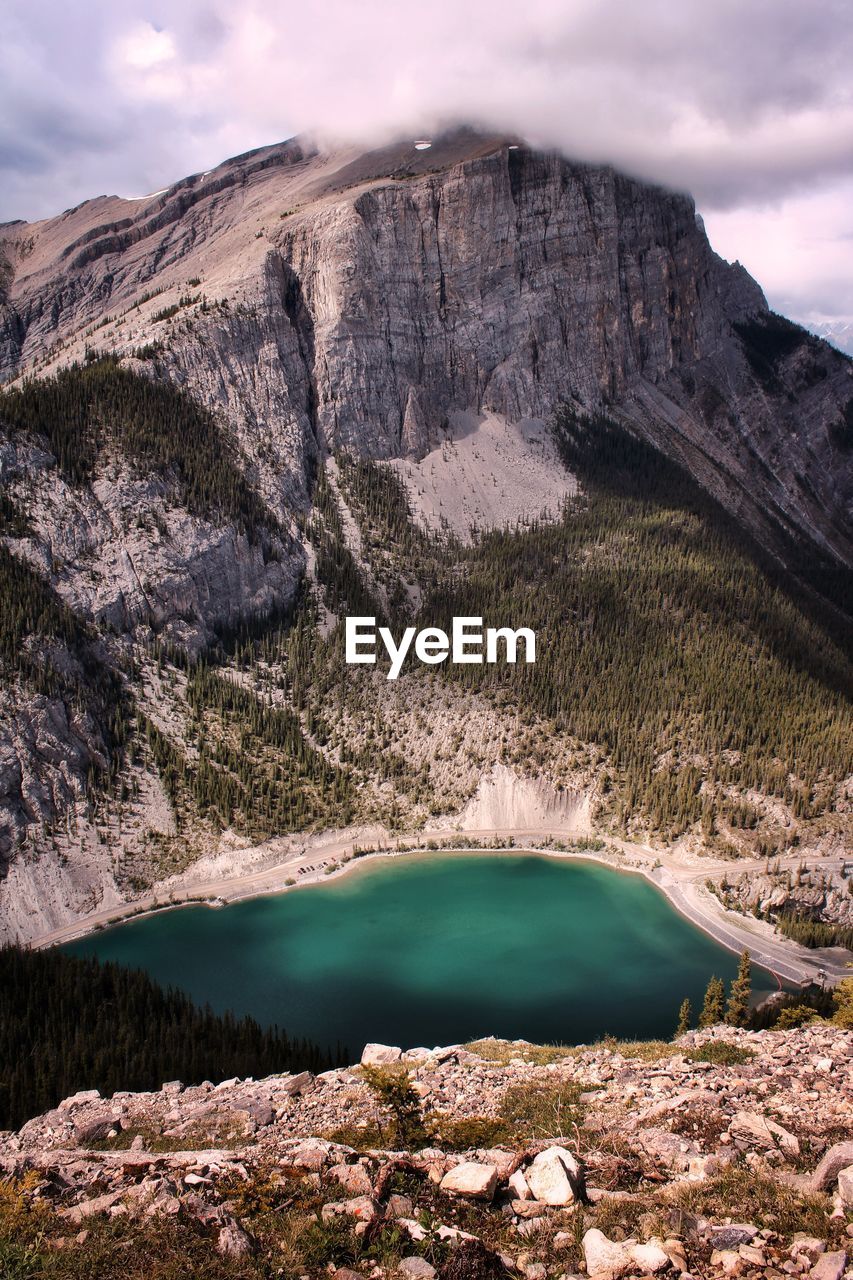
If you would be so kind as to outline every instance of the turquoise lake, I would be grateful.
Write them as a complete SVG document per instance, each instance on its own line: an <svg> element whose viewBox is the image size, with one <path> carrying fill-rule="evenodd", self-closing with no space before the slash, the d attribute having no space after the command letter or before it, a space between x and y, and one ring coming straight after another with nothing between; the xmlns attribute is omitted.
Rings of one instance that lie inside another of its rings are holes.
<svg viewBox="0 0 853 1280"><path fill-rule="evenodd" d="M611 1033L622 1038L672 1036L681 1000L689 995L696 1014L710 975L732 979L738 959L674 911L663 895L643 879L593 864L526 855L438 855L376 861L332 882L215 909L196 906L160 913L98 932L64 949L145 969L162 984L176 986L218 1011L233 1010L333 1047L339 1041L356 1058L365 1042L377 1041L407 1046L455 1043L487 1035L580 1044ZM757 992L776 987L771 975L757 968L752 975Z"/></svg>

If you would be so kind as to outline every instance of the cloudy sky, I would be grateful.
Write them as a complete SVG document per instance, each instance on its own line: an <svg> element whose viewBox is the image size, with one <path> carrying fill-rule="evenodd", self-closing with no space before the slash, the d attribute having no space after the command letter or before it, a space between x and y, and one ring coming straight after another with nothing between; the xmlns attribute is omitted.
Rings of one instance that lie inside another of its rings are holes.
<svg viewBox="0 0 853 1280"><path fill-rule="evenodd" d="M716 249L740 260L758 277L775 307L802 319L853 317L853 8L849 0L491 0L300 0L7 0L0 50L0 219L47 217L93 194L144 194L241 151L307 130L368 140L429 130L460 120L507 128L580 158L608 161L635 173L694 193Z"/></svg>

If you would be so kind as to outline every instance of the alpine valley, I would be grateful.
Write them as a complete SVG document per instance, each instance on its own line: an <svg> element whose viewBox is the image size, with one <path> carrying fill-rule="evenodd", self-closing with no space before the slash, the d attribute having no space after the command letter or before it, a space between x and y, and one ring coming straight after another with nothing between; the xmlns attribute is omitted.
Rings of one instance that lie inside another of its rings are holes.
<svg viewBox="0 0 853 1280"><path fill-rule="evenodd" d="M410 140L365 153L323 150L300 138L243 155L146 198L98 197L45 222L0 225L0 940L39 942L169 896L217 897L216 883L304 858L298 872L319 870L324 853L431 837L434 843L510 840L522 832L658 867L684 865L772 939L774 927L823 948L850 939L853 912L843 861L853 845L853 593L853 360L769 309L757 283L713 252L690 198L527 147L522 140L456 129L418 151ZM536 632L536 663L403 665L399 679L344 661L343 617L370 617L393 631L451 626L455 616Z"/></svg>

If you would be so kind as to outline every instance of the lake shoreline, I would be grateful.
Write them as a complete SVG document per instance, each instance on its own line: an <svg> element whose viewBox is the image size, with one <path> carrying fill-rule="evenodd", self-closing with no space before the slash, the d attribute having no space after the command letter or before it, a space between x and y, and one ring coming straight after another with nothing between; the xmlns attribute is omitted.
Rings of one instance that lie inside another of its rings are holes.
<svg viewBox="0 0 853 1280"><path fill-rule="evenodd" d="M29 944L37 949L77 940L101 929L183 906L201 905L216 909L252 898L278 895L301 887L321 884L390 859L461 854L495 856L506 854L539 856L570 861L591 862L612 870L641 876L657 889L681 916L730 951L738 953L748 948L754 963L769 972L779 984L801 985L818 980L822 970L826 981L835 982L847 975L850 955L838 949L809 950L778 934L765 922L725 910L704 882L720 869L710 858L692 866L664 852L621 841L608 841L609 850L563 849L553 847L554 842L573 841L573 836L556 832L459 832L435 830L374 847L361 852L354 836L310 850L307 840L287 861L207 882L184 879L131 903L117 904L46 933Z"/></svg>

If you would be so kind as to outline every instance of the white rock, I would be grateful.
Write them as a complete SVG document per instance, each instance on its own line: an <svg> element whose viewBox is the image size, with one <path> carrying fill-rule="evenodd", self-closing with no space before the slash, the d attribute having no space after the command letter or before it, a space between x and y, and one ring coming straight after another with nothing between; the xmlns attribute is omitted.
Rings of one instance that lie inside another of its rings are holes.
<svg viewBox="0 0 853 1280"><path fill-rule="evenodd" d="M611 1241L598 1228L591 1228L585 1234L582 1241L587 1272L591 1276L603 1273L613 1276L618 1276L631 1269L633 1261L631 1247L637 1243L633 1241L622 1243Z"/></svg>
<svg viewBox="0 0 853 1280"><path fill-rule="evenodd" d="M361 1058L361 1064L365 1066L375 1066L388 1065L400 1061L402 1054L402 1048L373 1043L365 1045Z"/></svg>
<svg viewBox="0 0 853 1280"><path fill-rule="evenodd" d="M636 1264L644 1271L653 1274L666 1269L670 1264L670 1258L658 1240L652 1239L648 1243L631 1246L631 1255Z"/></svg>
<svg viewBox="0 0 853 1280"><path fill-rule="evenodd" d="M522 1170L518 1169L508 1178L508 1186L515 1199L520 1200L528 1200L533 1198L528 1183Z"/></svg>
<svg viewBox="0 0 853 1280"><path fill-rule="evenodd" d="M839 1195L843 1204L846 1208L853 1208L853 1164L839 1171L838 1178L838 1189Z"/></svg>
<svg viewBox="0 0 853 1280"><path fill-rule="evenodd" d="M498 1172L495 1166L466 1161L449 1170L441 1180L440 1189L447 1192L479 1199L492 1200L497 1185Z"/></svg>
<svg viewBox="0 0 853 1280"><path fill-rule="evenodd" d="M526 1172L526 1179L534 1199L547 1204L557 1206L573 1203L579 1192L582 1179L581 1167L576 1158L565 1148L556 1146L547 1149L536 1156Z"/></svg>

